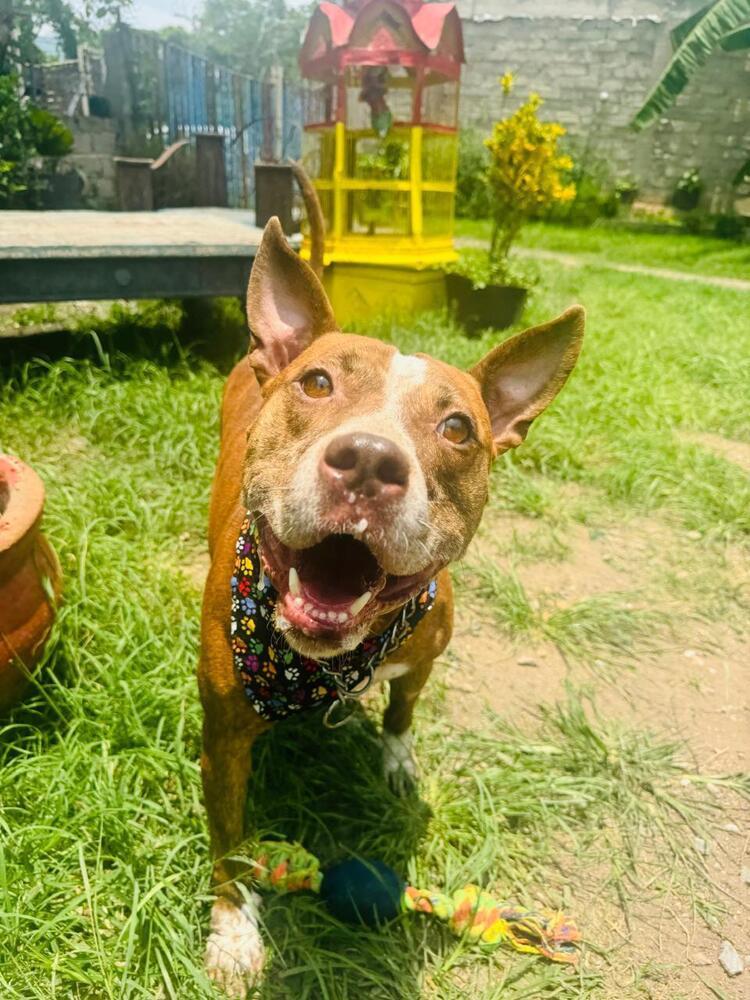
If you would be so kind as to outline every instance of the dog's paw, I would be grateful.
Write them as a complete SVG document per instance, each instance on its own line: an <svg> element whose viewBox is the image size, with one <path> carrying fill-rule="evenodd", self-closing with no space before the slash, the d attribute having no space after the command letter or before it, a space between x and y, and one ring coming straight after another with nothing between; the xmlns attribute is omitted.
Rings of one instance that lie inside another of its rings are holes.
<svg viewBox="0 0 750 1000"><path fill-rule="evenodd" d="M265 951L258 924L260 897L254 894L252 898L239 906L226 899L219 898L214 903L211 915L211 928L206 947L205 966L209 977L228 997L243 1000L248 996L248 990L259 977L264 965Z"/></svg>
<svg viewBox="0 0 750 1000"><path fill-rule="evenodd" d="M384 730L382 735L383 755L383 771L385 779L393 792L398 795L404 796L413 790L417 782L418 772L417 765L412 752L413 739L410 729L399 735L395 735Z"/></svg>

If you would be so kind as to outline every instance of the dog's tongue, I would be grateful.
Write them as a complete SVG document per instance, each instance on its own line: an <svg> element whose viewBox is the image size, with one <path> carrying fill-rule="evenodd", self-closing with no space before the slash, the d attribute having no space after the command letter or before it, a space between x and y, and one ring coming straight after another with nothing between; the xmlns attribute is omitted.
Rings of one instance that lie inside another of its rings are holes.
<svg viewBox="0 0 750 1000"><path fill-rule="evenodd" d="M264 566L279 593L280 607L285 621L309 635L340 635L367 622L385 603L393 605L407 601L429 578L430 570L409 576L388 576L369 547L362 541L350 534L333 534L308 549L291 549L279 540L265 521L261 521L260 528Z"/></svg>
<svg viewBox="0 0 750 1000"><path fill-rule="evenodd" d="M298 553L296 568L304 597L321 607L349 610L365 593L372 595L383 587L385 579L382 569L367 546L350 535L331 535L315 546Z"/></svg>

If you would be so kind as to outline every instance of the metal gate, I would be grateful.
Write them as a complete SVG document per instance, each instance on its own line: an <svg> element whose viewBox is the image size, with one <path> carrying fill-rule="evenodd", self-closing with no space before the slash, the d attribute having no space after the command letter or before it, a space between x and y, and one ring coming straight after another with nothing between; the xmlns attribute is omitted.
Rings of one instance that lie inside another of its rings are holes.
<svg viewBox="0 0 750 1000"><path fill-rule="evenodd" d="M301 155L302 99L299 85L286 83L280 70L271 73L262 81L219 65L153 33L119 25L104 36L104 50L107 78L105 91L113 116L118 118L123 146L130 155L155 155L172 142L206 132L223 134L230 207L251 207L254 193L254 165L256 160L275 161Z"/></svg>

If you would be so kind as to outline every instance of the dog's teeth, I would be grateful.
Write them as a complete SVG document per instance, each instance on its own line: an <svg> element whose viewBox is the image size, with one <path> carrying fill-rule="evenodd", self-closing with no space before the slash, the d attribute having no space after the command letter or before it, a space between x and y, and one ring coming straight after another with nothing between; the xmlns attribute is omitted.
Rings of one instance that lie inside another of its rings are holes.
<svg viewBox="0 0 750 1000"><path fill-rule="evenodd" d="M350 612L352 616L356 616L362 610L372 597L372 592L368 590L352 603L350 607Z"/></svg>
<svg viewBox="0 0 750 1000"><path fill-rule="evenodd" d="M305 602L304 606L304 610L306 613L310 613L312 611L313 607L312 603L310 602Z"/></svg>
<svg viewBox="0 0 750 1000"><path fill-rule="evenodd" d="M298 607L302 607L303 603L304 603L302 597L298 596L297 595L294 599L294 604Z"/></svg>
<svg viewBox="0 0 750 1000"><path fill-rule="evenodd" d="M346 612L339 612L338 615L338 619L339 623L343 623L348 620L349 616Z"/></svg>
<svg viewBox="0 0 750 1000"><path fill-rule="evenodd" d="M355 493L350 491L346 495L347 503L348 501L351 505L355 502L356 498L356 494Z"/></svg>
<svg viewBox="0 0 750 1000"><path fill-rule="evenodd" d="M301 589L299 577L295 567L291 566L289 569L288 585L290 593L295 596L299 596L301 593Z"/></svg>
<svg viewBox="0 0 750 1000"><path fill-rule="evenodd" d="M354 527L355 533L361 534L367 529L368 525L368 521L366 518L362 518Z"/></svg>

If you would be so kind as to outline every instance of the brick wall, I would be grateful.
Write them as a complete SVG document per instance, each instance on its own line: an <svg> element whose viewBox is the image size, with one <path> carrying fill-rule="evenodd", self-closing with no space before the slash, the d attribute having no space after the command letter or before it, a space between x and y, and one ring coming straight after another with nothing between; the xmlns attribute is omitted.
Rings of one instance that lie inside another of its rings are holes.
<svg viewBox="0 0 750 1000"><path fill-rule="evenodd" d="M714 211L726 210L731 201L730 180L750 154L750 53L719 53L711 58L664 117L647 131L635 134L628 125L668 61L670 51L669 30L703 2L650 2L643 0L525 0L457 0L462 17L467 60L462 79L461 121L488 130L493 120L507 113L533 89L545 97L544 117L557 119L566 126L577 149L606 161L616 177L632 176L640 183L642 196L667 200L678 178L688 168L698 166L706 183L705 206ZM503 109L497 77L508 69L517 75L513 99Z"/></svg>

